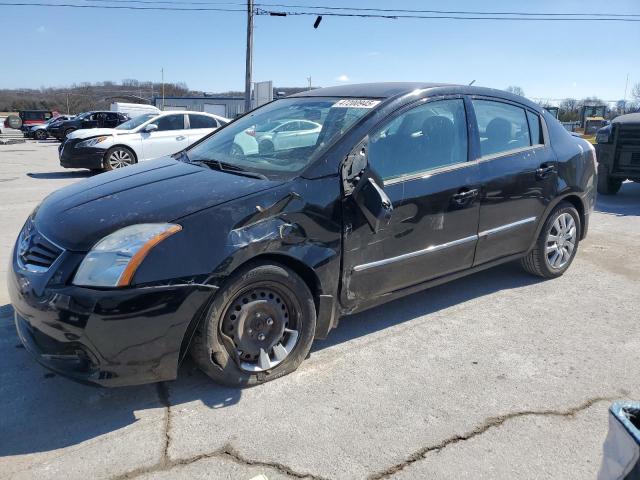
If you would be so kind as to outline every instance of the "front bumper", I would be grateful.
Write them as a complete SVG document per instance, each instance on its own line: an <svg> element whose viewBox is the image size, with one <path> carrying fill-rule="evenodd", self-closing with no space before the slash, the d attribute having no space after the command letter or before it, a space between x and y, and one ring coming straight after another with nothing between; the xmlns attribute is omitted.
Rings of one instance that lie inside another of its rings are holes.
<svg viewBox="0 0 640 480"><path fill-rule="evenodd" d="M26 349L45 367L78 381L111 387L147 383L175 379L179 365L197 323L202 316L216 288L194 284L168 285L104 290L65 285L54 285L59 279L59 272L67 270L70 263L76 265L81 255L64 252L60 262L56 262L56 272L34 273L20 270L14 259L8 278L9 293L15 312L15 321L18 334Z"/></svg>
<svg viewBox="0 0 640 480"><path fill-rule="evenodd" d="M106 150L102 148L91 147L87 148L75 148L75 145L84 139L67 139L59 147L59 153L60 165L65 168L77 168L102 169L104 157Z"/></svg>

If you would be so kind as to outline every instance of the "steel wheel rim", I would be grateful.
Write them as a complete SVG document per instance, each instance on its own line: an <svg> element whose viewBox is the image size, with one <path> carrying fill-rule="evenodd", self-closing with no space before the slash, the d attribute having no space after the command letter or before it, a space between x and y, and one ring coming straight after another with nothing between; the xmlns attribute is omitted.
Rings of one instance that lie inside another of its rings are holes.
<svg viewBox="0 0 640 480"><path fill-rule="evenodd" d="M223 315L221 325L221 334L230 342L223 342L229 354L236 359L240 369L249 372L261 372L275 368L287 358L297 345L300 334L301 320L298 314L300 308L292 292L285 286L271 282L260 282L247 287L237 294L229 304ZM234 346L230 349L228 343Z"/></svg>
<svg viewBox="0 0 640 480"><path fill-rule="evenodd" d="M554 221L549 231L545 244L545 257L549 267L556 270L561 269L567 265L570 260L575 249L576 238L577 234L576 223L573 217L567 213L562 213Z"/></svg>
<svg viewBox="0 0 640 480"><path fill-rule="evenodd" d="M111 153L108 160L110 165L112 169L121 168L129 165L133 162L131 156L126 150L116 150Z"/></svg>

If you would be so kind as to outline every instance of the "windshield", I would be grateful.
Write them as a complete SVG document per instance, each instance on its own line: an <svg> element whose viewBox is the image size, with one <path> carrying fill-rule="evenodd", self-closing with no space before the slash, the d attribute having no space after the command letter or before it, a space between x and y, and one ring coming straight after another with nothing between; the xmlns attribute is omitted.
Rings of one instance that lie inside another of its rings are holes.
<svg viewBox="0 0 640 480"><path fill-rule="evenodd" d="M123 123L116 127L116 129L125 130L131 130L138 127L147 121L157 116L157 113L148 113L141 115L137 116Z"/></svg>
<svg viewBox="0 0 640 480"><path fill-rule="evenodd" d="M274 174L289 174L299 172L321 155L338 138L343 135L358 121L380 102L376 100L363 100L332 98L308 98L303 97L278 100L255 110L222 129L187 151L188 161L216 161L231 165L239 169L252 171L267 175ZM309 129L309 121L317 124L319 128Z"/></svg>

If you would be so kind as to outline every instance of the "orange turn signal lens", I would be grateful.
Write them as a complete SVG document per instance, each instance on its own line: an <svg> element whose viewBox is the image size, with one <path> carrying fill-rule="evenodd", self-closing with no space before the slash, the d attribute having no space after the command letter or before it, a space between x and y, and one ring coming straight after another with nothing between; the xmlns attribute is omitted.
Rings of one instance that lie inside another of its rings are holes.
<svg viewBox="0 0 640 480"><path fill-rule="evenodd" d="M131 282L136 271L139 266L152 248L168 237L182 230L181 225L174 225L147 241L142 248L139 249L131 259L119 279L117 286L119 287L128 286Z"/></svg>

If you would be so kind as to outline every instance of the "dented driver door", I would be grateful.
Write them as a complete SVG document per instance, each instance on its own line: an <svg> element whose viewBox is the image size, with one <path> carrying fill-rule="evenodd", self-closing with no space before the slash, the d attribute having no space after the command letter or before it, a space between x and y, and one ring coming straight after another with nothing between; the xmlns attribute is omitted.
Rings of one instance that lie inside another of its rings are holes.
<svg viewBox="0 0 640 480"><path fill-rule="evenodd" d="M343 203L344 233L342 301L348 308L381 295L472 267L477 239L480 188L477 163L468 161L466 116L462 98L426 103L408 110L395 117L356 148L347 161L364 156L367 161L361 175L343 169L343 175L356 175L356 182L362 182L372 175L382 188L392 207L389 218L374 228L357 197L357 186L352 193L347 190Z"/></svg>

